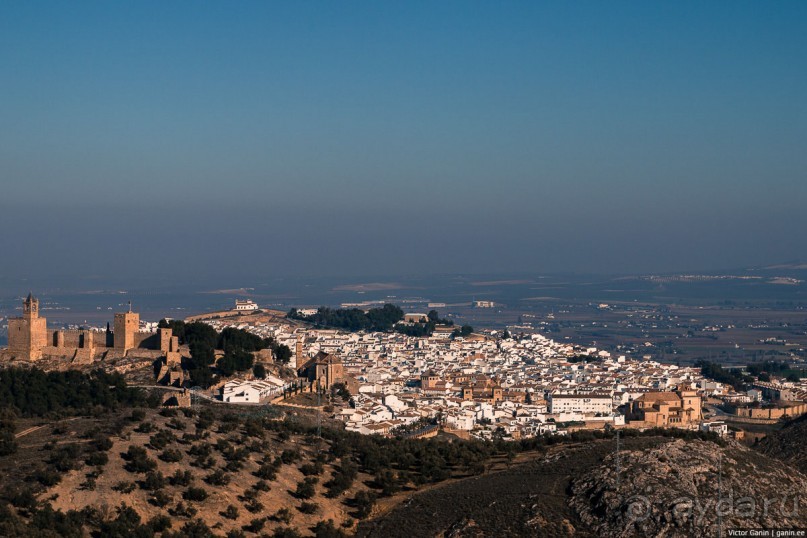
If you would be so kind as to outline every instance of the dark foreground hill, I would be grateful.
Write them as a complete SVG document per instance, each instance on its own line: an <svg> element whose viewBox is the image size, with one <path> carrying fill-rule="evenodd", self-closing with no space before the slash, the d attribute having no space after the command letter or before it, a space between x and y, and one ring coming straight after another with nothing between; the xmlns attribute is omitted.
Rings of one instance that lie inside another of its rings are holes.
<svg viewBox="0 0 807 538"><path fill-rule="evenodd" d="M617 463L614 440L596 441L584 445L558 447L541 460L515 466L505 471L459 481L416 494L387 514L359 525L358 536L432 536L455 537L514 536L713 536L732 528L803 527L807 525L807 507L795 504L807 497L807 478L776 461L740 445L720 446L712 442L659 438L624 439Z"/></svg>
<svg viewBox="0 0 807 538"><path fill-rule="evenodd" d="M805 442L807 442L807 414L803 416L788 423L784 428L765 437L756 447L761 452L769 456L786 462L807 475L807 451L805 451Z"/></svg>

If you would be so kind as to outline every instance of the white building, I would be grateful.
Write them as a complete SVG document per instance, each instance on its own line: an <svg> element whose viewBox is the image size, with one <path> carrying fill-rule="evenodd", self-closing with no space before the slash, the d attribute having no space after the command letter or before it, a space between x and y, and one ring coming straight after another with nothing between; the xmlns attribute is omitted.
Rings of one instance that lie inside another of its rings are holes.
<svg viewBox="0 0 807 538"><path fill-rule="evenodd" d="M728 434L728 427L726 423L721 421L716 421L712 422L706 422L701 424L700 427L701 431L708 432L712 432L717 433L721 437L726 437Z"/></svg>
<svg viewBox="0 0 807 538"><path fill-rule="evenodd" d="M251 300L247 299L248 300L243 300L237 299L235 302L235 311L254 311L259 309L258 305Z"/></svg>
<svg viewBox="0 0 807 538"><path fill-rule="evenodd" d="M221 392L222 401L229 403L258 403L263 400L270 397L281 393L283 389L284 383L279 379L270 377L265 380L246 381L240 380L229 381L222 387Z"/></svg>
<svg viewBox="0 0 807 538"><path fill-rule="evenodd" d="M548 399L550 413L557 414L557 413L606 414L610 415L613 410L613 400L612 396L603 394L550 394Z"/></svg>

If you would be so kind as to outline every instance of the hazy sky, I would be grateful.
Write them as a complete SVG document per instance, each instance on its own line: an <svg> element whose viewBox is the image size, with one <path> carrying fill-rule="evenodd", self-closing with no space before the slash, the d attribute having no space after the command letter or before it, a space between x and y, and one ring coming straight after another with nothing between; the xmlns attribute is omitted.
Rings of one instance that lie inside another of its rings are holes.
<svg viewBox="0 0 807 538"><path fill-rule="evenodd" d="M38 2L3 2L0 11L0 275L187 273L191 275L261 274L278 275L547 271L623 272L723 268L807 258L807 3L803 2L153 2Z"/></svg>

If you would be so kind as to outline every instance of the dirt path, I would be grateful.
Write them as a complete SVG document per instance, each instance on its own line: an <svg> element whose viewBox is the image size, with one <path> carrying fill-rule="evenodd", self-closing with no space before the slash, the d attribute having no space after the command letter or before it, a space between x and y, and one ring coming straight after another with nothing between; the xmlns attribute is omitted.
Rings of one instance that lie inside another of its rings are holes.
<svg viewBox="0 0 807 538"><path fill-rule="evenodd" d="M32 427L15 434L15 438L19 439L24 436L28 435L45 427L57 423L52 423L50 424L45 424L37 426ZM79 419L80 417L75 417L73 418L67 419L58 422L67 422Z"/></svg>

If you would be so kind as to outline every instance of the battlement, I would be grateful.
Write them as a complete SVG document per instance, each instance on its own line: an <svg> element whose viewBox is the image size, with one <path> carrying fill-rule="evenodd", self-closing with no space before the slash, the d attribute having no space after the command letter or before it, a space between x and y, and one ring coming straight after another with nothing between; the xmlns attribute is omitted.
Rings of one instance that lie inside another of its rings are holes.
<svg viewBox="0 0 807 538"><path fill-rule="evenodd" d="M83 362L94 360L113 350L117 353L124 355L131 350L158 351L167 357L169 364L179 364L181 360L178 337L173 336L171 329L160 329L158 333L141 332L139 314L131 311L114 314L114 331L101 331L85 329L47 329L47 319L39 316L39 301L30 293L23 303L23 313L21 317L9 318L9 346L7 351L3 352L3 357L33 361L41 359L44 355L76 358L80 357Z"/></svg>

